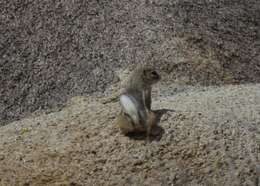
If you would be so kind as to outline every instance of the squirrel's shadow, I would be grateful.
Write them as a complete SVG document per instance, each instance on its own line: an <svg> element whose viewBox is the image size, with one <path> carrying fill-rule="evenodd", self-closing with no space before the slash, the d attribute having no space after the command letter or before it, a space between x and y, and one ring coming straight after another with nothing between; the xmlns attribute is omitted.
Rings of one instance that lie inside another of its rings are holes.
<svg viewBox="0 0 260 186"><path fill-rule="evenodd" d="M157 110L152 111L155 113L156 117L156 125L152 130L150 137L150 141L160 141L162 137L165 132L165 131L159 124L162 117L162 116L168 112L175 112L175 110L169 109L161 109ZM128 134L127 135L127 136L134 140L146 140L146 133L144 132L133 132Z"/></svg>

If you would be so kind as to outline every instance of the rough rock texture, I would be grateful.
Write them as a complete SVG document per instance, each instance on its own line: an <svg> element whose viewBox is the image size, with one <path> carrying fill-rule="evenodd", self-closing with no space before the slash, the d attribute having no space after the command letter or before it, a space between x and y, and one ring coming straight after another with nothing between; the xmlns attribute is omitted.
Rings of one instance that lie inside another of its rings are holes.
<svg viewBox="0 0 260 186"><path fill-rule="evenodd" d="M118 103L101 104L100 99L96 97L75 97L68 102L66 107L61 111L21 120L2 127L0 131L0 185L114 185L157 185L222 185L233 186L250 185L255 186L259 185L260 167L260 84L237 85L205 88L158 84L153 93L154 97L153 109L162 114L159 125L157 129L158 133L149 144L145 144L145 135L140 134L129 137L123 136L115 126L113 122L119 110Z"/></svg>
<svg viewBox="0 0 260 186"><path fill-rule="evenodd" d="M43 0L0 0L0 125L19 119L34 111L59 108L65 103L68 97L101 91L118 79L112 71L131 64L142 62L147 62L155 64L170 75L170 80L188 84L216 85L230 83L260 82L260 76L260 42L259 24L260 20L260 0L145 0L137 1L115 0L65 0L61 1Z"/></svg>

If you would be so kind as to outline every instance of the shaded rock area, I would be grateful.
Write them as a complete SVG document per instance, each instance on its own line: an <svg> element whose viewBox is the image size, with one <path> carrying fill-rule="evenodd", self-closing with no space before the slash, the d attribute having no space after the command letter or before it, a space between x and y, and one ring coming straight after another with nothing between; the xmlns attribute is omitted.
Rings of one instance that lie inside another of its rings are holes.
<svg viewBox="0 0 260 186"><path fill-rule="evenodd" d="M210 85L235 84L259 82L260 78L259 70L260 36L259 28L260 18L260 0L188 0L184 1L154 0L129 1L115 0L108 1L104 0L50 1L28 0L0 0L0 126L19 119L33 112L40 110L55 110L61 108L69 97L77 95L87 95L104 91L106 87L118 81L114 71L136 63L145 62L153 64L169 75L168 80L184 84L197 85Z"/></svg>
<svg viewBox="0 0 260 186"><path fill-rule="evenodd" d="M118 103L101 104L100 99L94 96L72 98L61 111L28 118L1 127L0 134L0 185L113 185L157 185L221 185L236 186L249 185L256 186L260 183L259 177L260 153L260 84L232 85L217 87L203 87L166 85L159 83L154 90L154 96L153 109L162 114L159 125L161 129L160 133L152 137L152 142L147 144L141 134L136 137L128 137L121 134L114 124L114 119L119 110Z"/></svg>

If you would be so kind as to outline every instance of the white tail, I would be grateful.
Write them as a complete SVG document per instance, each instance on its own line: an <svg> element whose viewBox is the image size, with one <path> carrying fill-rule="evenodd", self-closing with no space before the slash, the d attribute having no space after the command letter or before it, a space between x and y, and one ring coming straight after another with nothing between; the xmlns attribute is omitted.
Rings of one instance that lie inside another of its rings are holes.
<svg viewBox="0 0 260 186"><path fill-rule="evenodd" d="M140 119L138 113L138 103L136 103L136 100L130 96L128 95L124 95L124 94L120 96L120 103L122 107L124 112L130 116L135 124L139 124Z"/></svg>

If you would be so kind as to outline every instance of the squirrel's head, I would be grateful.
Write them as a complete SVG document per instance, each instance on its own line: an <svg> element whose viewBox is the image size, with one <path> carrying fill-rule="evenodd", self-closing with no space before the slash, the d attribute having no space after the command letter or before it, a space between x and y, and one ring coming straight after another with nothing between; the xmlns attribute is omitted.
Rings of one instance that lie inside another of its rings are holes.
<svg viewBox="0 0 260 186"><path fill-rule="evenodd" d="M143 68L143 70L142 75L145 82L149 84L154 84L158 82L161 78L157 71L155 69L151 68Z"/></svg>

